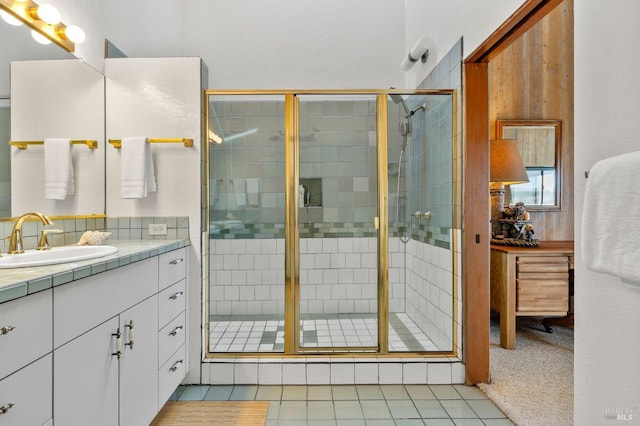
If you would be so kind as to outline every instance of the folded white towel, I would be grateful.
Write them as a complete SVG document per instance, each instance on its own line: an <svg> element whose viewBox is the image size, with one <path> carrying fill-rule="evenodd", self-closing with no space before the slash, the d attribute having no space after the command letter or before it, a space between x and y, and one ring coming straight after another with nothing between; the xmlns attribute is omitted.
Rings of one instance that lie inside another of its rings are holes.
<svg viewBox="0 0 640 426"><path fill-rule="evenodd" d="M233 187L234 195L237 207L242 207L246 206L247 202L246 185L246 180L238 178L233 178Z"/></svg>
<svg viewBox="0 0 640 426"><path fill-rule="evenodd" d="M148 193L156 191L156 183L154 170L150 147L145 137L128 137L122 139L121 152L121 194L122 198L142 198L146 197Z"/></svg>
<svg viewBox="0 0 640 426"><path fill-rule="evenodd" d="M75 194L75 182L74 182L70 139L62 138L48 138L44 140L44 165L45 199L61 200L65 200L67 196Z"/></svg>
<svg viewBox="0 0 640 426"><path fill-rule="evenodd" d="M261 182L261 178L248 178L246 181L247 205L254 207L258 207L260 202Z"/></svg>
<svg viewBox="0 0 640 426"><path fill-rule="evenodd" d="M622 279L624 283L640 285L640 245L638 241L640 231L640 151L602 160L595 164L590 171L585 192L582 220L582 255L587 268L595 271L614 275Z"/></svg>

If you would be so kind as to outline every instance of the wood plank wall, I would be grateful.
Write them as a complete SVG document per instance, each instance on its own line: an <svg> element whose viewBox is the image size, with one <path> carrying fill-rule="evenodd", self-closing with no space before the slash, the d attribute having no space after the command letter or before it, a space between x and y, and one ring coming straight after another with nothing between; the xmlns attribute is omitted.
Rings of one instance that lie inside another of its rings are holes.
<svg viewBox="0 0 640 426"><path fill-rule="evenodd" d="M531 211L536 237L545 240L574 240L573 165L573 101L574 97L573 78L573 0L565 0L507 48L489 62L489 109L491 138L495 138L495 120L500 119L558 119L562 121L562 195L560 211L539 212Z"/></svg>

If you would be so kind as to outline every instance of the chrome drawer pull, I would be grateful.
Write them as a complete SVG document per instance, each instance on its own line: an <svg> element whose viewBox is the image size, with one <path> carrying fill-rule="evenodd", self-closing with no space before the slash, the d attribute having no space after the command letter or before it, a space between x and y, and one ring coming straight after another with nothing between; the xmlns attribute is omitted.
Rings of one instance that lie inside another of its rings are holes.
<svg viewBox="0 0 640 426"><path fill-rule="evenodd" d="M175 300L182 296L185 293L182 291L178 292L177 292L169 297L169 299L174 300Z"/></svg>
<svg viewBox="0 0 640 426"><path fill-rule="evenodd" d="M115 343L115 347L116 351L110 355L115 356L116 356L118 360L121 358L122 350L122 346L121 333L119 328L118 328L116 333L112 333L112 336L116 337Z"/></svg>
<svg viewBox="0 0 640 426"><path fill-rule="evenodd" d="M182 258L177 258L179 259L175 259L169 262L169 264L174 265L175 265L184 261L184 259Z"/></svg>
<svg viewBox="0 0 640 426"><path fill-rule="evenodd" d="M180 361L175 362L173 366L169 369L171 372L175 372L181 366L183 362L183 360L178 360Z"/></svg>
<svg viewBox="0 0 640 426"><path fill-rule="evenodd" d="M177 326L173 331L168 334L171 336L175 336L180 332L183 330L184 326Z"/></svg>
<svg viewBox="0 0 640 426"><path fill-rule="evenodd" d="M6 414L15 404L16 403L9 403L2 406L0 406L0 415Z"/></svg>
<svg viewBox="0 0 640 426"><path fill-rule="evenodd" d="M0 329L0 335L4 335L7 334L16 328L15 326L6 326L1 328Z"/></svg>
<svg viewBox="0 0 640 426"><path fill-rule="evenodd" d="M129 342L124 344L126 345L124 346L129 346L130 349L133 350L134 342L134 324L132 319L128 322L130 323L125 325L125 328L129 328Z"/></svg>

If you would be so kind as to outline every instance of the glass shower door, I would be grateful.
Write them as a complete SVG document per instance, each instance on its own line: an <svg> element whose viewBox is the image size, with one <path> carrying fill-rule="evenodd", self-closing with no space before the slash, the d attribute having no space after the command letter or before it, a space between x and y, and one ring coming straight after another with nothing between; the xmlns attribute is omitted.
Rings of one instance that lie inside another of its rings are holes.
<svg viewBox="0 0 640 426"><path fill-rule="evenodd" d="M299 326L299 349L304 352L378 351L378 308L377 231L374 222L377 210L376 96L372 95L327 95L299 95L299 166L298 215L300 266L298 318Z"/></svg>
<svg viewBox="0 0 640 426"><path fill-rule="evenodd" d="M284 239L285 217L285 176L284 97L280 95L221 95L209 96L209 240L210 244L209 311L209 353L247 352L283 352L285 348L285 292L284 285L285 249Z"/></svg>

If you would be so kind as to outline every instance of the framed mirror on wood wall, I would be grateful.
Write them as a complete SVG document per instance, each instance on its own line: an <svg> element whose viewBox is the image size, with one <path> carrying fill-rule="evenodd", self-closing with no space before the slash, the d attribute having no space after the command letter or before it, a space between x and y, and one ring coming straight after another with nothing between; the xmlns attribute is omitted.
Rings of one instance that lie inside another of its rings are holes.
<svg viewBox="0 0 640 426"><path fill-rule="evenodd" d="M496 133L498 139L513 139L517 141L518 148L529 177L529 183L511 186L511 199L524 202L528 210L548 211L561 210L561 185L562 181L561 158L561 120L496 120Z"/></svg>

